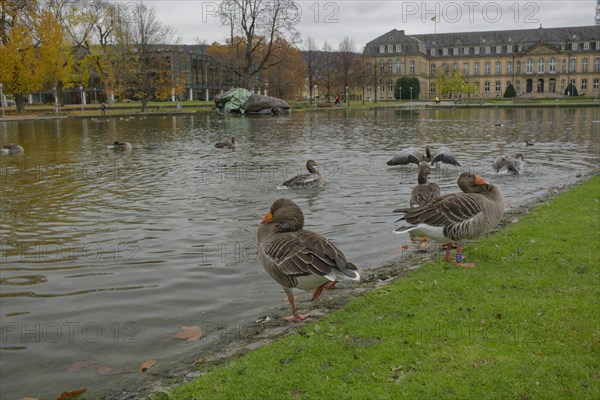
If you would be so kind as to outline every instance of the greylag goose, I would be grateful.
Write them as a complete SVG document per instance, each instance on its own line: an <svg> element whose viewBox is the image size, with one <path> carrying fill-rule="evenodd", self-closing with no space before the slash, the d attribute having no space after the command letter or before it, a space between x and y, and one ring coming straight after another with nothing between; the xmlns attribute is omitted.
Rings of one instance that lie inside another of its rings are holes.
<svg viewBox="0 0 600 400"><path fill-rule="evenodd" d="M430 203L440 196L440 188L435 182L428 182L427 176L431 174L431 169L428 163L424 161L420 164L418 175L418 184L413 187L410 200L410 207L419 207Z"/></svg>
<svg viewBox="0 0 600 400"><path fill-rule="evenodd" d="M234 136L229 139L225 139L215 144L215 147L218 148L227 148L232 149L236 147L236 144Z"/></svg>
<svg viewBox="0 0 600 400"><path fill-rule="evenodd" d="M319 171L316 167L321 164L313 160L307 160L306 167L309 172L308 174L303 174L295 176L283 182L282 187L286 188L299 187L308 187L321 186L324 184L324 180Z"/></svg>
<svg viewBox="0 0 600 400"><path fill-rule="evenodd" d="M527 140L525 141L526 147L529 146L534 146L534 143L530 142L528 141L530 140Z"/></svg>
<svg viewBox="0 0 600 400"><path fill-rule="evenodd" d="M429 146L426 146L426 153L422 154L417 148L411 147L404 150L399 153L387 162L387 166L406 165L412 163L419 165L423 161L427 161L432 165L438 162L441 162L457 166L461 166L451 151L446 147L440 147L432 157Z"/></svg>
<svg viewBox="0 0 600 400"><path fill-rule="evenodd" d="M292 201L284 197L275 201L260 222L258 229L258 253L262 264L268 274L281 285L286 294L291 306L293 315L282 319L290 321L299 321L306 318L309 314L299 314L295 305L292 288L297 288L308 291L315 290L311 300L317 299L323 289L329 287L341 278L358 281L360 277L354 264L350 263L336 245L321 235L304 229L304 217L300 208Z"/></svg>
<svg viewBox="0 0 600 400"><path fill-rule="evenodd" d="M109 150L110 149L117 150L128 151L132 148L130 143L121 141L115 141L110 145L108 145Z"/></svg>
<svg viewBox="0 0 600 400"><path fill-rule="evenodd" d="M494 228L500 221L504 212L504 199L499 188L480 177L468 172L463 172L460 176L458 182L463 192L446 195L439 198L431 204L415 208L407 208L394 210L406 214L399 220L404 220L411 224L397 229L394 233L399 234L412 231L440 242L458 242L455 265L473 266L473 263L464 263L462 259L462 242L480 236Z"/></svg>
<svg viewBox="0 0 600 400"><path fill-rule="evenodd" d="M12 144L3 145L2 149L2 153L22 153L24 152L24 148L21 146L17 144L11 143Z"/></svg>
<svg viewBox="0 0 600 400"><path fill-rule="evenodd" d="M494 160L493 166L494 170L499 173L508 173L519 174L523 171L524 165L524 161L522 153L517 153L514 159L510 159L502 154Z"/></svg>

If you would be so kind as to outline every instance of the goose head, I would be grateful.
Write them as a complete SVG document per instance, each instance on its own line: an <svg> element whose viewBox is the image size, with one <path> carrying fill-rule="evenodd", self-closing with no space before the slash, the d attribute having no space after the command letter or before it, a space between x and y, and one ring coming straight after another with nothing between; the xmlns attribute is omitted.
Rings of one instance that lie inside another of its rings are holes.
<svg viewBox="0 0 600 400"><path fill-rule="evenodd" d="M316 167L320 165L319 163L311 159L307 161L306 166L307 170L311 173L319 173L318 169Z"/></svg>
<svg viewBox="0 0 600 400"><path fill-rule="evenodd" d="M421 184L426 184L428 175L430 175L432 167L430 165L427 161L422 161L419 168L418 175L418 183Z"/></svg>
<svg viewBox="0 0 600 400"><path fill-rule="evenodd" d="M276 233L287 232L295 232L301 230L304 225L304 218L303 213L297 204L286 198L280 198L271 205L270 209L260 221L260 225L268 224L272 231Z"/></svg>

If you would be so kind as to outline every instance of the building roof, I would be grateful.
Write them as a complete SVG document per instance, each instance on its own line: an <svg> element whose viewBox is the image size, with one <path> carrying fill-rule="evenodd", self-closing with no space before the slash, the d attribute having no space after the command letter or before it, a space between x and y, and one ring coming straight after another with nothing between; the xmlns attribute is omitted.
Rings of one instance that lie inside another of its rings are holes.
<svg viewBox="0 0 600 400"><path fill-rule="evenodd" d="M406 35L403 30L394 29L367 43L365 47L365 53L371 55L379 54L379 45L402 44L402 53L414 54L419 52L424 53L426 48L438 48L445 47L449 48L462 47L512 45L521 45L523 51L538 44L542 44L559 49L563 49L569 44L576 42L593 42L596 47L596 42L600 40L600 26L589 26L554 28L540 28L516 30L469 32Z"/></svg>

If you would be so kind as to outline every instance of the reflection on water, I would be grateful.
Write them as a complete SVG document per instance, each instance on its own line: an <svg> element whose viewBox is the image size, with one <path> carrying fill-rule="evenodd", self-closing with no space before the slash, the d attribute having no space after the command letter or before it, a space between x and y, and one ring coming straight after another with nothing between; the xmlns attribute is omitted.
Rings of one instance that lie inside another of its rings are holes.
<svg viewBox="0 0 600 400"><path fill-rule="evenodd" d="M0 367L2 371L1 398L48 397L74 388L87 387L92 394L103 388L116 387L108 371L120 370L120 382L134 382L141 379L134 371L147 358L160 361L156 368L203 351L222 331L254 320L278 304L283 292L263 271L256 258L256 224L277 197L292 197L304 210L307 227L335 240L351 261L363 268L374 268L403 257L402 245L410 239L389 233L396 227L390 210L407 205L412 186L416 185L416 166L388 168L384 163L404 147L450 146L463 167L441 166L429 177L446 193L456 191L456 179L463 169L473 170L501 187L509 207L517 206L598 167L598 108L575 109L553 108L509 109L422 109L409 110L387 109L300 114L279 118L228 118L211 115L129 117L10 122L0 123L2 143L19 143L26 149L23 155L4 155L0 158L2 193L0 292L1 318ZM304 171L307 158L319 161L326 183L322 189L277 190L283 181ZM523 153L526 169L520 176L494 174L490 165L499 154L513 155ZM202 326L208 335L201 341L189 344L170 338L181 326ZM214 142L234 135L239 146L234 150L214 149ZM130 153L116 153L106 149L115 140L127 141L134 147ZM525 139L537 143L526 148Z"/></svg>

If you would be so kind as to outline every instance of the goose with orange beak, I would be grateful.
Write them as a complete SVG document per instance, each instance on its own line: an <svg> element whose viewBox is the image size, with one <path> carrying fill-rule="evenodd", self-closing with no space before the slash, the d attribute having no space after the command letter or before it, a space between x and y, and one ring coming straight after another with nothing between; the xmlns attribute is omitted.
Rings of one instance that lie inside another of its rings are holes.
<svg viewBox="0 0 600 400"><path fill-rule="evenodd" d="M311 300L316 300L324 289L332 287L339 279L349 279L355 281L360 279L356 266L348 261L340 249L332 242L323 236L311 231L303 229L304 223L304 217L300 208L292 201L284 197L275 201L269 210L259 223L258 232L258 254L262 264L268 274L281 285L286 294L292 309L293 315L281 319L289 321L300 321L308 317L308 314L299 314L295 304L292 289L297 288L314 292Z"/></svg>
<svg viewBox="0 0 600 400"><path fill-rule="evenodd" d="M480 177L469 172L463 172L458 179L458 183L463 192L455 193L440 197L432 203L416 208L404 208L393 211L405 214L399 221L404 220L409 224L395 230L394 233L400 234L412 231L442 243L451 242L458 242L455 265L466 266L474 266L474 263L464 263L462 253L462 244L466 241L483 235L498 225L504 213L504 199L499 188Z"/></svg>

